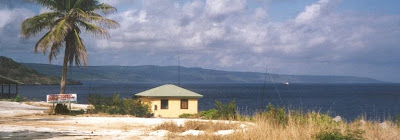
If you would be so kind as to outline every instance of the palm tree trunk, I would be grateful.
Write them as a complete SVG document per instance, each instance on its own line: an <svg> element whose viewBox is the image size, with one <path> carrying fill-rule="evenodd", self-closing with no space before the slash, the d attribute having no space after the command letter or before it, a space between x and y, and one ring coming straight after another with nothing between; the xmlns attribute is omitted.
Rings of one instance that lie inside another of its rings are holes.
<svg viewBox="0 0 400 140"><path fill-rule="evenodd" d="M68 52L67 54L68 43L66 43L65 52L63 64L62 73L60 85L61 86L60 89L60 94L65 94L66 84L67 69L68 55L67 56Z"/></svg>

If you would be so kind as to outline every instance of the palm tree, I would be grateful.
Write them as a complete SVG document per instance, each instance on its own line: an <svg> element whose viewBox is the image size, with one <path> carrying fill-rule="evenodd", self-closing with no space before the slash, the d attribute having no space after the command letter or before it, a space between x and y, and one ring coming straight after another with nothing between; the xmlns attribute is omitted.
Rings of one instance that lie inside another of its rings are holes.
<svg viewBox="0 0 400 140"><path fill-rule="evenodd" d="M32 0L35 2L45 7L49 8L52 12L46 12L25 20L21 26L21 35L25 38L29 38L35 35L45 33L35 45L35 53L40 51L45 54L49 49L49 54L48 58L50 63L54 59L60 54L60 50L64 48L64 56L62 73L60 85L60 95L65 93L67 70L67 64L71 67L75 63L76 66L81 66L82 62L85 67L87 66L87 55L86 48L80 35L83 28L87 33L91 33L96 37L102 37L109 38L110 36L105 28L111 29L120 26L117 22L102 16L116 11L116 8L104 3L100 3L96 0Z"/></svg>

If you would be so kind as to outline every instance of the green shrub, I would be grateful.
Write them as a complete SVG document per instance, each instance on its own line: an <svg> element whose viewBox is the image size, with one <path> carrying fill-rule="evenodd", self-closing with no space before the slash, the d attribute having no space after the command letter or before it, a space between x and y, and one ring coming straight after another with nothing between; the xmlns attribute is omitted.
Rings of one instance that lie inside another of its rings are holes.
<svg viewBox="0 0 400 140"><path fill-rule="evenodd" d="M314 122L318 125L322 127L326 127L328 128L339 124L339 122L335 122L333 119L333 118L326 114L317 113L313 112L309 113L307 113L305 117L306 117L306 119L312 122Z"/></svg>
<svg viewBox="0 0 400 140"><path fill-rule="evenodd" d="M236 119L238 121L254 121L254 117L252 116L246 116L238 115Z"/></svg>
<svg viewBox="0 0 400 140"><path fill-rule="evenodd" d="M261 114L266 118L271 119L274 123L282 125L287 125L288 121L288 117L289 118L284 108L280 107L276 107L271 104L268 104L266 108L266 111Z"/></svg>
<svg viewBox="0 0 400 140"><path fill-rule="evenodd" d="M222 102L216 101L215 102L215 107L217 111L218 109L218 112L220 119L236 119L237 115L236 117L236 105L235 101L233 101L227 104L223 104Z"/></svg>
<svg viewBox="0 0 400 140"><path fill-rule="evenodd" d="M218 119L220 118L220 114L219 114L218 110L214 109L210 109L206 111L201 111L200 113L200 117L208 119Z"/></svg>
<svg viewBox="0 0 400 140"><path fill-rule="evenodd" d="M115 94L111 97L103 96L99 94L89 94L88 98L88 102L94 106L94 109L88 111L91 113L96 113L101 112L110 114L131 115L137 116L140 117L148 117L152 115L149 112L149 106L141 103L140 99L121 99L119 94Z"/></svg>
<svg viewBox="0 0 400 140"><path fill-rule="evenodd" d="M200 117L208 119L226 119L224 120L232 119L236 120L237 118L236 112L235 107L236 109L236 105L235 101L230 102L230 103L225 104L221 103L223 102L215 101L215 109L211 109L206 111L201 111L200 113Z"/></svg>
<svg viewBox="0 0 400 140"><path fill-rule="evenodd" d="M85 110L81 109L82 110L71 110L71 111L70 115L74 116L78 115L85 114Z"/></svg>
<svg viewBox="0 0 400 140"><path fill-rule="evenodd" d="M345 134L342 134L339 130L335 129L336 130L327 131L323 131L318 133L315 137L316 140L362 140L364 139L362 135L363 135L364 132L361 130L347 130Z"/></svg>
<svg viewBox="0 0 400 140"><path fill-rule="evenodd" d="M184 113L180 115L179 114L179 118L199 118L199 115L197 114L190 114Z"/></svg>
<svg viewBox="0 0 400 140"><path fill-rule="evenodd" d="M400 114L399 114L395 117L394 122L394 123L400 126Z"/></svg>
<svg viewBox="0 0 400 140"><path fill-rule="evenodd" d="M21 99L20 95L17 95L14 99L15 102L20 102L21 100Z"/></svg>
<svg viewBox="0 0 400 140"><path fill-rule="evenodd" d="M67 105L61 104L57 104L54 110L55 112L55 114L59 114L66 115L70 113L70 110L69 110Z"/></svg>

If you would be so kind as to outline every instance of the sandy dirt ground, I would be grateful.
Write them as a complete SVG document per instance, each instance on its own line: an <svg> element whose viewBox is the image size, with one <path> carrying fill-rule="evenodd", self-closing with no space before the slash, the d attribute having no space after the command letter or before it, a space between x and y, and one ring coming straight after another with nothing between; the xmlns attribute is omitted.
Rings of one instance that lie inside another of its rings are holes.
<svg viewBox="0 0 400 140"><path fill-rule="evenodd" d="M168 132L161 130L153 130L151 129L163 122L174 122L181 126L186 121L192 120L203 121L207 121L209 120L186 119L149 118L140 118L125 116L118 116L86 115L75 116L61 115L48 115L49 104L43 102L27 103L23 103L0 101L0 139L67 139L65 140L74 139L149 139L153 140L164 139L164 137ZM72 108L81 109L88 107L87 105L82 105L77 104Z"/></svg>

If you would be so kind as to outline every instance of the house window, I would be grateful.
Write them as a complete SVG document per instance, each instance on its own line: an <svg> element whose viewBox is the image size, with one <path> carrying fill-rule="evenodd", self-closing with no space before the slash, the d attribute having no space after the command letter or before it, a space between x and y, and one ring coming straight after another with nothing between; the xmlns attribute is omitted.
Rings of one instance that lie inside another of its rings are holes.
<svg viewBox="0 0 400 140"><path fill-rule="evenodd" d="M162 99L161 102L161 109L168 109L168 100L166 99Z"/></svg>
<svg viewBox="0 0 400 140"><path fill-rule="evenodd" d="M181 109L188 109L188 99L181 99Z"/></svg>

